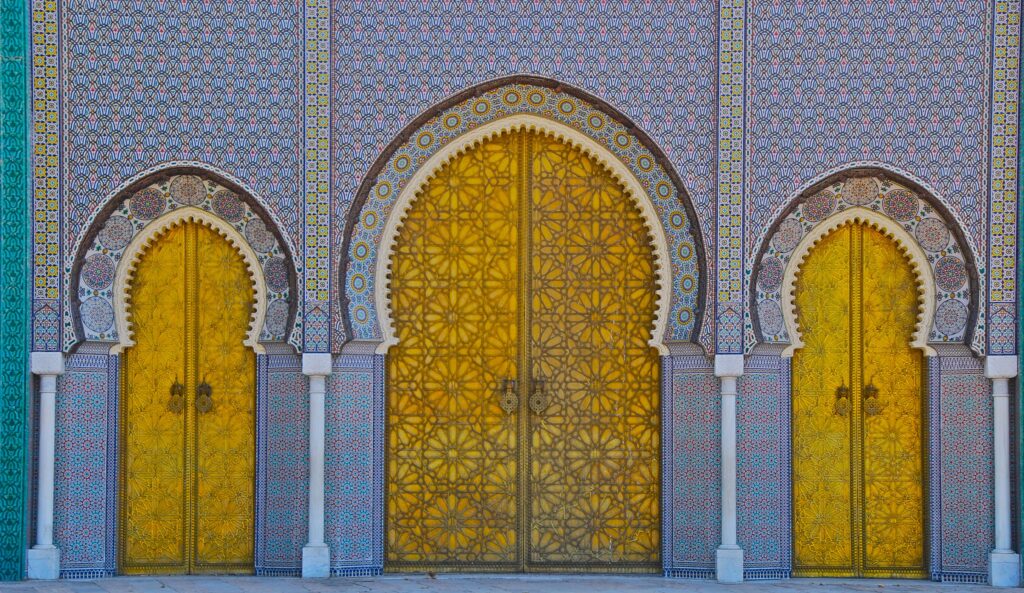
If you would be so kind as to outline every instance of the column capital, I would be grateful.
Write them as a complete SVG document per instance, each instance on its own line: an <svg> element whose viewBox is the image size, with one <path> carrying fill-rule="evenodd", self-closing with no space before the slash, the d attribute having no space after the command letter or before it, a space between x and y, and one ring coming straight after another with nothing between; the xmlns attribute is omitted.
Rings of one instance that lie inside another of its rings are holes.
<svg viewBox="0 0 1024 593"><path fill-rule="evenodd" d="M332 355L328 353L304 353L302 356L302 371L304 375L311 376L329 376L332 372Z"/></svg>
<svg viewBox="0 0 1024 593"><path fill-rule="evenodd" d="M39 375L62 375L65 371L65 364L63 352L43 352L37 351L30 354L30 365L32 374Z"/></svg>
<svg viewBox="0 0 1024 593"><path fill-rule="evenodd" d="M744 356L740 354L716 354L714 361L714 372L716 377L738 377L743 375L744 371Z"/></svg>
<svg viewBox="0 0 1024 593"><path fill-rule="evenodd" d="M998 356L986 356L984 363L985 376L990 379L1010 379L1018 376L1018 357L1015 355L1000 355Z"/></svg>

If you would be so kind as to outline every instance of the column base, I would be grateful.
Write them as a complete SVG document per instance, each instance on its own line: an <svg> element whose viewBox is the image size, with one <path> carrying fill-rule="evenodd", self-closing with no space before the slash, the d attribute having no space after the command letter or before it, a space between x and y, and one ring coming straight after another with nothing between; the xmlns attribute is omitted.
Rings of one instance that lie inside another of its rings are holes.
<svg viewBox="0 0 1024 593"><path fill-rule="evenodd" d="M727 547L723 546L716 549L716 578L719 583L743 583L744 552L741 547L735 546Z"/></svg>
<svg viewBox="0 0 1024 593"><path fill-rule="evenodd" d="M60 562L60 549L54 546L27 549L26 556L27 578L34 580L55 580L59 578Z"/></svg>
<svg viewBox="0 0 1024 593"><path fill-rule="evenodd" d="M995 587L1018 587L1020 583L1020 556L1010 550L993 550L989 555L989 584Z"/></svg>
<svg viewBox="0 0 1024 593"><path fill-rule="evenodd" d="M310 544L303 547L302 552L302 578L326 578L330 576L330 554L329 547L325 544L318 544L314 545Z"/></svg>

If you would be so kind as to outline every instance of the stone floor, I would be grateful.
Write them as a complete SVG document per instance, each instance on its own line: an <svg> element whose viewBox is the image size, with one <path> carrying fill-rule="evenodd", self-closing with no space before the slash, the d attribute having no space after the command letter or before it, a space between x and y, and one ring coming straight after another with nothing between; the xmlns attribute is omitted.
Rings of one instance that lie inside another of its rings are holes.
<svg viewBox="0 0 1024 593"><path fill-rule="evenodd" d="M305 580L294 578L197 576L193 577L121 577L95 580L42 582L0 583L0 593L295 593L365 592L370 593L729 593L735 592L754 593L990 593L998 590L982 585L941 584L922 581L801 579L778 581L753 582L730 586L700 581L671 580L655 577L564 576L518 575L514 576L478 575L440 576L436 578L418 575L338 578L319 580ZM1002 589L1019 592L1024 589Z"/></svg>

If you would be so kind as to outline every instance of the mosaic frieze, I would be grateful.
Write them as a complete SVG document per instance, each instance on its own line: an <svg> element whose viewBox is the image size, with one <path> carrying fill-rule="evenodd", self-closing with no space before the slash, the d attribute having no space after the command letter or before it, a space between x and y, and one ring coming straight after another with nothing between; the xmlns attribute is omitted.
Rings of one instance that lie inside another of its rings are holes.
<svg viewBox="0 0 1024 593"><path fill-rule="evenodd" d="M556 121L584 134L614 154L635 176L651 200L667 239L672 275L667 340L689 340L693 334L698 313L700 265L690 219L684 208L684 197L655 157L622 123L571 94L539 86L516 84L494 89L449 108L428 121L393 153L371 189L352 232L345 283L349 298L348 311L354 339L375 340L381 337L375 302L375 271L378 265L378 249L386 221L404 187L423 164L444 146L475 127L515 114L530 114Z"/></svg>
<svg viewBox="0 0 1024 593"><path fill-rule="evenodd" d="M116 342L119 338L115 322L114 299L116 271L128 247L136 237L166 213L182 207L195 207L214 214L244 237L255 254L264 276L267 298L266 316L259 334L260 341L283 341L287 335L290 312L291 268L288 256L267 224L237 193L211 180L194 175L180 175L158 181L131 194L108 216L82 259L77 285L80 320L85 340ZM74 344L74 336L69 334L69 345Z"/></svg>
<svg viewBox="0 0 1024 593"><path fill-rule="evenodd" d="M803 199L778 225L768 239L766 249L758 264L754 278L756 316L762 338L767 343L788 343L790 339L781 307L784 275L794 250L808 234L834 214L853 207L866 208L889 218L914 237L924 252L931 267L935 285L935 313L928 340L932 342L963 342L967 335L971 309L978 301L964 249L950 228L949 222L914 191L890 179L874 177L855 177L842 181L838 181ZM975 333L975 348L982 348L983 328L980 321Z"/></svg>

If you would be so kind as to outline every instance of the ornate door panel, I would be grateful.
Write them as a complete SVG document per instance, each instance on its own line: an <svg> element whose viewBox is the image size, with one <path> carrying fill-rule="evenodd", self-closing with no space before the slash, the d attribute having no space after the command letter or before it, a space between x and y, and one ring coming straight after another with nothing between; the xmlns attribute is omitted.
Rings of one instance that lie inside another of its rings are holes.
<svg viewBox="0 0 1024 593"><path fill-rule="evenodd" d="M253 302L252 283L240 254L215 232L194 222L172 228L149 248L138 265L131 291L131 317L136 344L125 351L123 372L121 570L130 573L245 572L252 571L254 460L254 354L242 344L248 330Z"/></svg>
<svg viewBox="0 0 1024 593"><path fill-rule="evenodd" d="M464 565L510 570L518 567L518 417L501 409L503 382L517 378L517 248L517 206L519 199L519 135L504 135L456 158L435 175L409 210L392 257L391 293L394 324L399 342L388 353L388 434L387 559L392 569L417 569L424 566L454 569Z"/></svg>
<svg viewBox="0 0 1024 593"><path fill-rule="evenodd" d="M910 347L918 313L916 281L910 265L895 243L873 228L857 223L843 226L823 239L808 255L797 282L795 300L805 346L794 354L792 369L794 575L801 576L856 576L925 577L924 550L923 402L921 396L923 369L920 351Z"/></svg>
<svg viewBox="0 0 1024 593"><path fill-rule="evenodd" d="M388 354L388 428L387 561L392 570L658 570L660 513L658 355L647 345L654 316L653 254L639 213L612 177L582 152L536 133L513 133L482 143L442 168L412 203L392 256L391 299L398 344Z"/></svg>
<svg viewBox="0 0 1024 593"><path fill-rule="evenodd" d="M656 291L650 237L638 210L615 179L600 164L573 147L548 136L531 136L532 171L531 328L528 357L532 377L530 407L531 540L530 565L570 569L611 566L619 568L657 569L660 556L660 475L659 358L648 342L655 312Z"/></svg>

